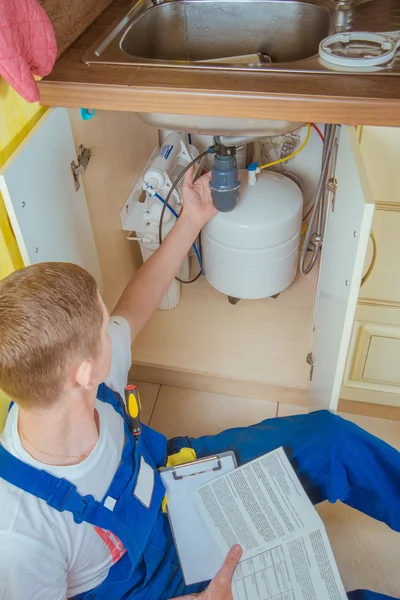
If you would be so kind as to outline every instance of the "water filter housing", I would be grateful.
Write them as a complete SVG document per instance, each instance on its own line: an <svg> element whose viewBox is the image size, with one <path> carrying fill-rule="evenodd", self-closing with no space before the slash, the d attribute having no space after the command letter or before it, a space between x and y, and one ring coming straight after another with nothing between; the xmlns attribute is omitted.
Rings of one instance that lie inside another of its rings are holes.
<svg viewBox="0 0 400 600"><path fill-rule="evenodd" d="M171 172L177 157L181 149L182 135L178 132L172 132L165 140L157 155L152 162L143 175L144 187L151 186L157 191L167 186L169 182L169 175Z"/></svg>
<svg viewBox="0 0 400 600"><path fill-rule="evenodd" d="M123 229L131 232L127 239L139 242L143 260L146 261L159 248L159 226L163 203L157 195L165 199L179 174L199 153L197 148L184 142L182 134L177 132L171 132L166 138L162 146L155 149L120 213L121 224ZM175 279L159 305L160 309L167 310L175 308L179 303L181 292L181 283ZM179 215L182 207L181 188L183 178L173 192L169 200L169 206ZM162 234L164 240L175 224L177 218L167 209L163 217ZM184 281L190 280L190 272L189 254L184 260L177 276Z"/></svg>
<svg viewBox="0 0 400 600"><path fill-rule="evenodd" d="M205 226L202 232L203 260L207 279L214 288L230 297L246 299L258 299L278 294L291 284L296 276L302 217L303 199L300 189L294 182L282 175L271 172L261 172L255 186L249 186L245 170L241 175L242 184L239 201L235 209L227 213L220 213Z"/></svg>

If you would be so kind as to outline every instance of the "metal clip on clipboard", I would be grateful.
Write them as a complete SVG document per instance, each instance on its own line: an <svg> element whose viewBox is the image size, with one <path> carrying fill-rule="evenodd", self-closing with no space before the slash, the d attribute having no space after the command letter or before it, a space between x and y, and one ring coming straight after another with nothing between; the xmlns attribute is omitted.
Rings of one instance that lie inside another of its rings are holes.
<svg viewBox="0 0 400 600"><path fill-rule="evenodd" d="M217 455L205 458L175 466L172 469L172 473L174 480L181 480L187 477L195 476L200 475L204 473L221 470L222 468L220 457ZM193 467L195 464L204 465L213 461L217 461L217 465L211 468L189 473L185 475L178 475L177 471L182 469L186 467Z"/></svg>

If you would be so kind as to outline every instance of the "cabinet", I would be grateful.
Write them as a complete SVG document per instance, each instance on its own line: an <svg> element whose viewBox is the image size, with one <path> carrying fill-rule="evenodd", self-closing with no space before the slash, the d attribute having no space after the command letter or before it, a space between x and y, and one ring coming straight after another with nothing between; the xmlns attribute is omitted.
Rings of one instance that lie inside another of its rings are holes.
<svg viewBox="0 0 400 600"><path fill-rule="evenodd" d="M397 308L384 306L359 304L356 311L354 327L341 397L346 400L390 406L400 406L400 377L398 368L400 357L400 312Z"/></svg>
<svg viewBox="0 0 400 600"><path fill-rule="evenodd" d="M47 112L1 170L1 187L9 215L25 264L49 260L71 261L86 267L101 284L107 306L111 310L122 292L130 276L141 264L140 251L128 241L120 228L119 211L157 141L157 131L143 124L133 113L112 113L97 111L96 121L82 122L78 112L60 108ZM70 162L77 159L77 149L80 144L91 149L92 154L87 173L80 177L81 187L76 192Z"/></svg>
<svg viewBox="0 0 400 600"><path fill-rule="evenodd" d="M360 291L360 303L376 303L383 306L400 306L400 262L398 258L400 254L400 195L398 204L390 203L384 204L377 201L373 222L373 230L376 246L376 259L374 267L369 278L362 287ZM373 245L370 240L365 263L367 268L373 259Z"/></svg>
<svg viewBox="0 0 400 600"><path fill-rule="evenodd" d="M361 288L355 318L354 326L341 396L344 400L400 407L400 379L398 366L400 358L400 264L398 258L400 254L400 175L398 167L400 159L400 129L394 129L368 127L363 129L361 137L361 150L369 181L376 204L376 210L372 225L376 246L376 255L374 260L374 247L370 241L366 257L365 269L374 261L374 267L369 278Z"/></svg>
<svg viewBox="0 0 400 600"><path fill-rule="evenodd" d="M367 183L355 129L343 126L340 135L335 176L338 182L336 196L331 195L323 250L319 272L298 280L277 299L244 302L235 307L229 306L225 297L209 287L205 280L186 288L179 308L169 313L158 312L133 345L134 374L145 380L174 384L284 402L336 409L347 355L374 207ZM29 201L48 202L48 212L41 203L40 214L46 216L46 228L41 235L52 237L45 259L25 251L26 263L40 260L69 260L67 251L59 255L60 244L69 244L71 257L93 271L96 260L100 266L107 306L111 309L127 281L140 264L137 250L120 229L118 214L156 142L157 131L141 123L133 113L98 112L92 121L81 121L76 110L54 109L38 126L27 141L1 172L2 187L13 225L23 250L36 225L32 219L22 226L19 204L23 199L11 189L10 176L24 152L36 143L47 124L61 115L65 126L70 128L68 139L90 148L93 156L86 173L82 176L84 195L80 195L80 210L90 216L75 229L59 226L59 212L64 211L64 223L71 223L71 206L76 200L69 163L73 157L65 159L59 127L54 127L51 139L41 149L36 172L30 175ZM76 255L79 238L93 239L91 259L95 248L95 260L90 264L82 254ZM47 165L49 148L60 175L58 179L39 165ZM312 351L313 358L312 379L306 357ZM57 211L53 207L56 198L64 198Z"/></svg>
<svg viewBox="0 0 400 600"><path fill-rule="evenodd" d="M1 189L23 260L25 265L50 260L70 261L87 267L102 287L101 275L83 189L80 187L76 190L69 165L74 158L75 150L68 116L65 110L61 109L46 114L33 129L24 142L6 163L3 169Z"/></svg>

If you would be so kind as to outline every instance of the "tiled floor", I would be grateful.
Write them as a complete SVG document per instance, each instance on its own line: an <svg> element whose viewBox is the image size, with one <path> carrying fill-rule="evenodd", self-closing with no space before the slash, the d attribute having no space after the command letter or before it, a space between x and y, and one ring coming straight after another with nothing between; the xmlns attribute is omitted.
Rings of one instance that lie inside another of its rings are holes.
<svg viewBox="0 0 400 600"><path fill-rule="evenodd" d="M155 384L149 383L145 383L141 382L137 384L140 394L142 408L141 415L141 419L143 423L148 424L150 423L150 421L160 388L160 386Z"/></svg>
<svg viewBox="0 0 400 600"><path fill-rule="evenodd" d="M238 397L233 397L220 394L214 394L177 388L162 386L157 401L152 417L151 423L152 427L163 432L168 438L180 435L187 435L197 437L206 434L215 434L229 427L246 426L267 418L275 417L277 407L276 403Z"/></svg>
<svg viewBox="0 0 400 600"><path fill-rule="evenodd" d="M168 437L187 434L193 436L216 433L229 427L248 425L269 417L285 416L307 412L307 408L258 400L242 398L171 387L139 383L143 409L142 416L143 420ZM346 590L363 588L400 598L400 535L382 524L340 503L333 505L324 502L317 508L326 526ZM400 422L346 414L342 416L356 423L400 450Z"/></svg>

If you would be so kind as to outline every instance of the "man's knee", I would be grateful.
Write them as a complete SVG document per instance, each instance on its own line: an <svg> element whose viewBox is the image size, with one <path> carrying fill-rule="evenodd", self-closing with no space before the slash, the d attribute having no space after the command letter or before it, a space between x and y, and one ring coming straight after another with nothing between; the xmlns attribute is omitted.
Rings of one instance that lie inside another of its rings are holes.
<svg viewBox="0 0 400 600"><path fill-rule="evenodd" d="M315 416L315 425L333 434L340 433L344 431L349 431L352 429L357 428L353 423L327 410L320 410L308 414L311 416Z"/></svg>

